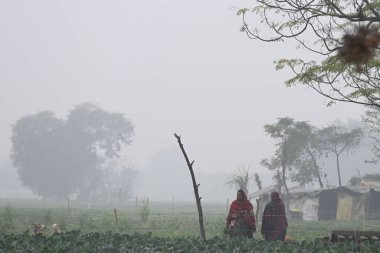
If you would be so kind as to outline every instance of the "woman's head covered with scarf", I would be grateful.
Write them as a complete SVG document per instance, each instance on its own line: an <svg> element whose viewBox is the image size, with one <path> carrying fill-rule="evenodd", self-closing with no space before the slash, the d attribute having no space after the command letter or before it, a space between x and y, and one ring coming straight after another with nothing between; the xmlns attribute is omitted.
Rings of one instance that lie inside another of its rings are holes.
<svg viewBox="0 0 380 253"><path fill-rule="evenodd" d="M246 201L248 199L246 194L241 188L239 191L238 189L237 196L237 200L240 201Z"/></svg>
<svg viewBox="0 0 380 253"><path fill-rule="evenodd" d="M277 191L273 191L271 194L271 200L273 201L277 201L281 200L279 196L279 193Z"/></svg>

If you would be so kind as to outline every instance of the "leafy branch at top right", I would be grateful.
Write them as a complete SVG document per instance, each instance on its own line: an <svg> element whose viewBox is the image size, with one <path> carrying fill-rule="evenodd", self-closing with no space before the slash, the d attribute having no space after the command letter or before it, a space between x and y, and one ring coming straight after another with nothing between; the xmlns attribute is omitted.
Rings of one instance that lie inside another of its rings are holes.
<svg viewBox="0 0 380 253"><path fill-rule="evenodd" d="M329 105L338 102L345 102L380 108L380 64L379 51L380 35L379 31L380 21L380 0L255 0L250 7L240 9L238 13L242 18L243 23L241 31L246 33L249 38L269 42L293 40L302 48L309 50L318 60L309 60L297 58L289 59L280 59L275 62L277 70L287 68L293 72L293 77L286 81L286 85L290 86L297 85L306 85L329 100Z"/></svg>

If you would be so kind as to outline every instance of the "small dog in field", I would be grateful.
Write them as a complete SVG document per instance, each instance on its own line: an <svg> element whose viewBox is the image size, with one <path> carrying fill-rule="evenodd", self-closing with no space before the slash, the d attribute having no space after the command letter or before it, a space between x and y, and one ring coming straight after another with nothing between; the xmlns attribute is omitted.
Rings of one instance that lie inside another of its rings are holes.
<svg viewBox="0 0 380 253"><path fill-rule="evenodd" d="M45 233L45 230L48 228L43 224L33 224L33 228L34 234L39 234L41 235ZM62 231L62 225L60 224L52 224L51 227L53 234L60 234Z"/></svg>
<svg viewBox="0 0 380 253"><path fill-rule="evenodd" d="M51 228L53 229L53 234L59 234L61 233L62 225L60 224L52 224Z"/></svg>
<svg viewBox="0 0 380 253"><path fill-rule="evenodd" d="M43 224L33 224L33 228L34 234L43 234L45 230L45 225Z"/></svg>
<svg viewBox="0 0 380 253"><path fill-rule="evenodd" d="M295 242L295 241L292 237L288 236L285 236L285 240L283 241L288 242Z"/></svg>

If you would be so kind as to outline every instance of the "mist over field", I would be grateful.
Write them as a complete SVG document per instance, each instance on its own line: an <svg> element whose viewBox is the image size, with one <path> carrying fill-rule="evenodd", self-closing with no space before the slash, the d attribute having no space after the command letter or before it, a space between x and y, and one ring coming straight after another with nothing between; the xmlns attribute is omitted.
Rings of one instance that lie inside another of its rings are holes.
<svg viewBox="0 0 380 253"><path fill-rule="evenodd" d="M284 81L292 76L288 70L276 71L273 63L276 59L290 57L309 57L305 50L297 50L292 43L268 44L248 39L245 34L240 32L241 20L236 14L239 5L246 1L215 0L175 1L166 0L144 1L137 0L123 1L84 0L80 1L21 0L21 1L0 1L0 198L42 198L23 185L11 160L12 146L12 128L21 117L51 110L59 121L69 121L67 117L75 106L85 103L92 103L107 112L120 113L134 125L131 141L120 150L121 159L114 162L119 166L133 170L127 199L146 198L161 201L193 201L194 197L190 174L183 156L174 137L174 133L180 134L190 160L195 160L194 169L203 202L224 202L235 198L236 189L227 186L226 182L239 167L248 168L251 174L258 172L264 187L273 185L273 172L260 165L260 161L273 155L276 143L264 132L264 125L275 123L279 118L290 117L297 121L307 121L314 126L322 128L337 122L346 126L359 125L366 107L343 102L327 107L328 100L306 87L286 87ZM362 145L359 150L341 155L342 182L346 185L352 176L378 172L378 165L365 163L371 157L371 147ZM322 165L326 184L336 186L338 182L334 159L326 157ZM248 191L253 192L259 189L252 180ZM45 174L39 174L35 177L44 178ZM107 187L112 188L112 182Z"/></svg>

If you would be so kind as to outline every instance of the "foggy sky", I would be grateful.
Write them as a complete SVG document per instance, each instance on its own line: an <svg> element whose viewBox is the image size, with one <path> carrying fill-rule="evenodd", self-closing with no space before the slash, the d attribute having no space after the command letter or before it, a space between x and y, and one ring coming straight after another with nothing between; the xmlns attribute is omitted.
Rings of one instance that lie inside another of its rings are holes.
<svg viewBox="0 0 380 253"><path fill-rule="evenodd" d="M121 112L134 123L136 136L126 152L133 163L142 168L149 166L149 162L159 150L177 148L174 132L182 135L182 140L191 159L196 160L195 169L204 173L231 173L241 164L249 165L258 172L267 171L258 165L259 161L273 153L273 141L264 133L263 125L273 123L280 117L288 116L300 120L306 120L320 128L335 120L360 119L364 107L350 104L339 104L326 108L327 100L306 87L285 88L284 82L290 75L286 71L276 72L273 63L275 59L290 57L313 57L308 51L294 49L294 45L283 43L268 44L248 38L240 32L241 18L236 15L236 5L250 3L246 1L211 0L207 1L159 0L144 1L138 0L70 0L2 0L0 4L0 160L9 159L11 125L22 116L49 109L62 118L74 105L86 102L92 102L109 111Z"/></svg>

